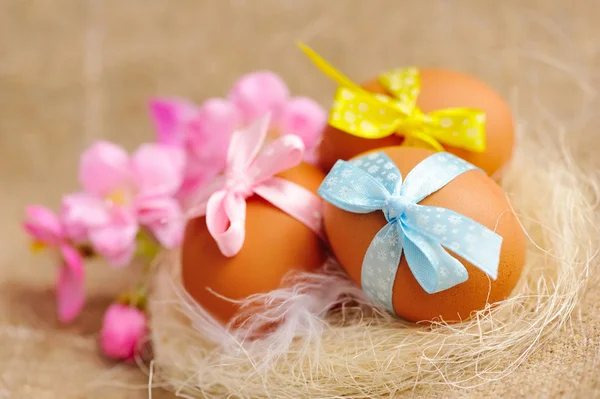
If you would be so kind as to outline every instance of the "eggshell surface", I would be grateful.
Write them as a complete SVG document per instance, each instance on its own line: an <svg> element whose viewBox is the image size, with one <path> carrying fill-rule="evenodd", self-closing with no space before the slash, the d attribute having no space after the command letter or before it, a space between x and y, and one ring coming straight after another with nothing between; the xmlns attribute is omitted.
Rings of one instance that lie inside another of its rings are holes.
<svg viewBox="0 0 600 399"><path fill-rule="evenodd" d="M478 153L443 145L446 150L479 167L491 176L501 169L511 158L515 142L513 120L509 107L499 94L491 87L479 80L467 75L449 70L429 68L419 69L421 89L417 98L417 106L425 113L447 108L460 107L474 108L485 112L486 151ZM380 139L366 139L351 135L328 125L324 130L319 150L319 166L327 173L338 159L347 160L363 152L388 146L401 145L405 138L396 134ZM392 96L375 78L362 85L367 91Z"/></svg>
<svg viewBox="0 0 600 399"><path fill-rule="evenodd" d="M291 271L313 271L321 266L325 259L325 248L318 236L301 222L256 195L247 198L246 236L243 247L237 255L229 258L222 255L207 229L205 217L196 218L188 223L181 252L183 285L190 295L205 309L223 323L229 322L239 310L240 306L218 296L238 300L254 294L267 292L278 288L284 276ZM314 166L304 163L277 175L306 188L315 194L324 177L323 173Z"/></svg>
<svg viewBox="0 0 600 399"><path fill-rule="evenodd" d="M440 318L450 323L468 319L473 311L483 309L487 303L494 303L508 297L519 279L525 260L525 235L502 189L490 178L483 173L473 170L459 176L436 192L422 200L419 204L446 208L457 212L493 230L503 238L497 280L493 280L477 268L451 252L467 269L469 277L467 281L444 291L434 294L427 294L414 277L407 264L404 255L401 259L393 288L393 306L397 315L409 321L428 321ZM346 212L325 201L324 208L324 226L333 252L339 262L353 280L360 285L363 258L372 239L387 222L382 211L360 214ZM387 154L397 166L404 178L417 164L434 153L429 150L396 146L379 149Z"/></svg>

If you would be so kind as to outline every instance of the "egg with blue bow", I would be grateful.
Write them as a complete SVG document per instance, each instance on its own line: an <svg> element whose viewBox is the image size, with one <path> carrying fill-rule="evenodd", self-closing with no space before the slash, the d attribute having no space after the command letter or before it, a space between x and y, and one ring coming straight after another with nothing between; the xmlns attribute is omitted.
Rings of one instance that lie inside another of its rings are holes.
<svg viewBox="0 0 600 399"><path fill-rule="evenodd" d="M447 152L434 152L426 149L395 146L379 149L360 155L348 161L338 160L321 185L318 192L325 202L323 211L324 225L332 252L353 281L359 284L374 304L406 320L415 322L441 320L451 323L469 319L473 313L510 296L520 277L525 262L526 236L505 193L498 184L477 167Z"/></svg>

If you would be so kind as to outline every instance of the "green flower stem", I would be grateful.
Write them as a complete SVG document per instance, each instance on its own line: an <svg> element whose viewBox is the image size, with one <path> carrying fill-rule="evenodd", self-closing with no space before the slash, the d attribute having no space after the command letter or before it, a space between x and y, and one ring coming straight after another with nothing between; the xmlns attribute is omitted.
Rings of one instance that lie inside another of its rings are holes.
<svg viewBox="0 0 600 399"><path fill-rule="evenodd" d="M117 300L117 302L131 307L135 307L141 310L145 310L146 305L147 301L147 285L144 283L139 283L134 290L125 293L120 296Z"/></svg>
<svg viewBox="0 0 600 399"><path fill-rule="evenodd" d="M147 302L148 282L148 276L151 271L151 267L154 259L159 253L161 248L157 241L145 230L141 230L136 237L136 256L143 259L144 271L144 278L133 289L121 295L117 300L117 302L131 307L135 307L143 311L145 310Z"/></svg>
<svg viewBox="0 0 600 399"><path fill-rule="evenodd" d="M136 239L137 243L136 250L136 255L137 255L143 258L147 261L145 264L145 272L148 273L150 272L149 268L153 259L158 255L160 251L160 247L157 241L149 234L143 230L138 233L138 235Z"/></svg>
<svg viewBox="0 0 600 399"><path fill-rule="evenodd" d="M141 230L136 237L136 256L143 259L144 271L145 275L141 282L136 285L132 290L120 296L118 302L128 306L135 307L141 310L145 310L147 299L148 286L147 285L148 275L151 271L151 267L153 259L160 253L160 246L156 240L145 230Z"/></svg>

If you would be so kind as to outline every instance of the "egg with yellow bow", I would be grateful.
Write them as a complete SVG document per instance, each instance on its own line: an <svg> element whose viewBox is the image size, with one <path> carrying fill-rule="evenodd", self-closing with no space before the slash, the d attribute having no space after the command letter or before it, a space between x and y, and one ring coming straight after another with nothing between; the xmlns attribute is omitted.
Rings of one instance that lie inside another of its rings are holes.
<svg viewBox="0 0 600 399"><path fill-rule="evenodd" d="M513 119L508 105L496 91L484 82L465 74L450 70L431 68L413 68L397 69L384 74L359 86L335 69L308 47L300 45L312 61L327 75L339 84L330 113L329 123L324 132L318 153L320 167L328 172L338 159L347 160L363 152L387 146L402 145L410 147L419 147L452 153L484 170L488 175L497 177L512 155L515 140Z"/></svg>

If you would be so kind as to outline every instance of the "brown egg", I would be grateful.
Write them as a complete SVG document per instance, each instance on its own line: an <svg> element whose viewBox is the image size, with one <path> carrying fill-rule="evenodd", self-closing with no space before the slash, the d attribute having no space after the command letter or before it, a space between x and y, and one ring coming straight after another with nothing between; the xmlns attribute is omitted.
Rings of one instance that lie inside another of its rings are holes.
<svg viewBox="0 0 600 399"><path fill-rule="evenodd" d="M407 264L404 255L401 259L393 288L393 305L396 313L404 319L415 322L431 320L440 317L449 322L455 322L469 318L471 312L482 309L489 303L497 302L508 297L519 279L525 260L525 235L502 189L489 177L479 171L469 171L459 176L442 188L421 201L421 205L437 206L453 210L493 230L503 238L497 281L493 281L486 274L463 259L453 254L466 267L469 277L466 282L435 294L427 294L414 277ZM324 224L331 247L337 259L354 281L360 284L363 258L372 239L387 222L381 211L364 214L349 213L325 201L324 212ZM403 147L388 147L382 149L394 162L404 176L433 152L424 149Z"/></svg>
<svg viewBox="0 0 600 399"><path fill-rule="evenodd" d="M182 275L184 287L198 303L223 323L229 322L239 309L237 305L219 297L209 290L227 298L238 300L254 294L267 292L279 288L283 276L292 270L303 271L313 271L322 265L325 259L325 248L315 233L303 224L261 198L255 195L247 199L246 237L241 251L235 256L230 258L223 256L208 231L204 217L197 218L188 223L182 248ZM323 173L315 167L303 163L278 175L302 186L315 193L324 178Z"/></svg>
<svg viewBox="0 0 600 399"><path fill-rule="evenodd" d="M472 152L462 149L448 146L444 146L446 150L481 168L490 176L501 169L511 157L514 145L514 130L512 116L507 104L493 89L486 84L470 76L450 70L424 68L419 70L421 82L421 89L417 99L417 105L424 113L452 107L467 107L482 110L486 115L485 131L486 135L486 150L480 153ZM358 154L372 149L403 144L403 137L395 135L380 139L364 139L345 133L328 125L324 131L319 151L319 165L324 171L329 171L337 159L347 160ZM371 92L384 94L391 96L376 79L365 83L362 87Z"/></svg>

